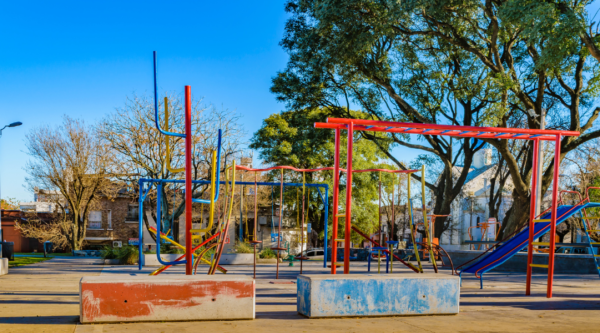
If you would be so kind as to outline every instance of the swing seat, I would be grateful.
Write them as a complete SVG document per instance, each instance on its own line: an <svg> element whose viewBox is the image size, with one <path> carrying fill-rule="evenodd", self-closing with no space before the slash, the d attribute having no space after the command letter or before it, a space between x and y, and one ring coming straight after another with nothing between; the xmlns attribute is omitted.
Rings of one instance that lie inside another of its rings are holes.
<svg viewBox="0 0 600 333"><path fill-rule="evenodd" d="M295 259L298 260L308 260L311 258L304 256L296 256Z"/></svg>
<svg viewBox="0 0 600 333"><path fill-rule="evenodd" d="M251 244L258 244L262 243L262 241L254 240L248 242Z"/></svg>
<svg viewBox="0 0 600 333"><path fill-rule="evenodd" d="M271 250L278 251L287 251L287 248L279 247L272 247Z"/></svg>

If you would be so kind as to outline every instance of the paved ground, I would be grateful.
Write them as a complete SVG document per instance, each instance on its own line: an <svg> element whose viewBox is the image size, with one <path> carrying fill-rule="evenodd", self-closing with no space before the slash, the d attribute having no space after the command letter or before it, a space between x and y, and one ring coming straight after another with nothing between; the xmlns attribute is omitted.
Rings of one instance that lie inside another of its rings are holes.
<svg viewBox="0 0 600 333"><path fill-rule="evenodd" d="M296 314L296 289L294 284L270 284L274 279L275 265L261 265L258 270L257 280L256 321L237 321L83 325L78 324L78 281L83 276L121 274L147 274L146 269L141 273L132 267L98 265L99 260L55 258L38 264L11 269L10 274L0 277L0 332L173 332L305 332L371 332L375 329L384 332L592 332L600 330L600 280L596 275L574 276L557 276L555 282L555 297L549 300L545 298L545 276L535 276L534 281L534 296L524 297L524 274L489 274L484 283L484 290L479 290L479 280L468 278L463 279L460 314L452 316L430 316L328 319L307 319ZM294 281L300 267L280 266L282 270L280 278L284 281ZM305 273L325 273L321 263L305 264ZM252 267L243 266L229 267L231 274L252 274ZM366 266L360 263L352 267L357 274L366 272ZM415 274L405 270L395 269L395 274ZM182 268L178 268L169 274L182 274Z"/></svg>

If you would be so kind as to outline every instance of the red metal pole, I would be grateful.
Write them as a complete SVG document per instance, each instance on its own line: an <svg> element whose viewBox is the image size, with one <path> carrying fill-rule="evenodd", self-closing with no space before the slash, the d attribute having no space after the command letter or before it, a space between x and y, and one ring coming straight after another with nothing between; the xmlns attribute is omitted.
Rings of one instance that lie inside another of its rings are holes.
<svg viewBox="0 0 600 333"><path fill-rule="evenodd" d="M532 268L531 266L533 259L533 250L534 228L535 224L533 221L535 218L536 214L535 210L536 204L537 182L538 178L537 172L538 168L538 160L539 140L533 140L533 155L532 170L533 170L531 183L530 190L530 207L529 230L529 234L527 267L526 290L526 295L530 295L531 289Z"/></svg>
<svg viewBox="0 0 600 333"><path fill-rule="evenodd" d="M344 274L349 274L350 249L351 231L351 219L352 189L352 167L353 145L353 124L351 121L347 126L348 133L347 138L347 165L346 198L345 235L344 242L345 240L344 257Z"/></svg>
<svg viewBox="0 0 600 333"><path fill-rule="evenodd" d="M258 201L257 180L257 172L254 172L255 177L254 196L254 225L253 238L254 258L253 277L255 280L256 276L256 264L257 248L256 250L257 244L256 238L257 234L258 214L258 204L257 206Z"/></svg>
<svg viewBox="0 0 600 333"><path fill-rule="evenodd" d="M394 177L392 177L392 222L390 226L390 232L388 241L389 240L393 241L394 230L395 218L395 210L394 183Z"/></svg>
<svg viewBox="0 0 600 333"><path fill-rule="evenodd" d="M378 206L379 226L378 239L379 243L382 243L382 221L381 202L381 190L382 186L381 177L381 172L379 172L379 176L378 193Z"/></svg>
<svg viewBox="0 0 600 333"><path fill-rule="evenodd" d="M331 256L331 273L336 275L337 249L338 228L339 196L339 186L340 164L340 134L341 130L339 128L335 130L335 143L334 164L333 197L333 210L331 246L332 247Z"/></svg>
<svg viewBox="0 0 600 333"><path fill-rule="evenodd" d="M191 86L185 86L185 204L186 210L185 214L186 256L186 275L192 275L193 262L192 255L192 236L191 232L192 226L192 147L191 114Z"/></svg>
<svg viewBox="0 0 600 333"><path fill-rule="evenodd" d="M553 274L554 268L555 240L557 217L557 206L559 186L560 159L561 145L561 135L557 135L555 142L554 173L553 175L552 196L552 213L551 217L550 240L548 271L547 294L547 298L552 298Z"/></svg>
<svg viewBox="0 0 600 333"><path fill-rule="evenodd" d="M279 273L279 262L281 245L282 233L281 235L282 218L283 200L284 188L283 169L281 169L281 176L280 197L279 218L278 232L277 237L277 249L278 247L277 253L276 274L276 279L278 279Z"/></svg>

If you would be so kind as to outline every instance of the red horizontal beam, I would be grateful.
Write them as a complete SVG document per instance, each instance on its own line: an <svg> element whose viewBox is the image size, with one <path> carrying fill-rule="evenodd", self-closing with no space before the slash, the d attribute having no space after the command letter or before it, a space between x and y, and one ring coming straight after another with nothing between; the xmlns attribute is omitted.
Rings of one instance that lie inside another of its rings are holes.
<svg viewBox="0 0 600 333"><path fill-rule="evenodd" d="M405 134L438 135L457 137L490 138L501 139L519 139L530 140L534 139L545 140L554 140L556 135L567 136L580 136L579 132L575 131L549 130L488 127L462 126L450 125L406 123L357 119L337 118L328 118L326 123L315 123L315 128L345 128L351 121L354 125L354 130L363 131L369 131Z"/></svg>
<svg viewBox="0 0 600 333"><path fill-rule="evenodd" d="M252 168L240 165L236 165L236 170L253 171L261 172L279 169L285 169L294 171L299 172L312 172L334 170L334 167L327 167L311 169L303 169L297 168L290 166L277 166L259 169L255 168ZM398 173L413 173L421 171L419 170L400 170L378 169L365 169L363 170L353 170L353 173L370 172L375 172ZM348 170L340 168L340 171L345 172Z"/></svg>

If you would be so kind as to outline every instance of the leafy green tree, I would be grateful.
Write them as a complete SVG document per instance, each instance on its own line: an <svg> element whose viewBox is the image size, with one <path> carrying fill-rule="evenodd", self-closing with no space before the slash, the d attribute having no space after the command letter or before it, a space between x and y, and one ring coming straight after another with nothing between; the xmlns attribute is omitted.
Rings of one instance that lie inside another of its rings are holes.
<svg viewBox="0 0 600 333"><path fill-rule="evenodd" d="M250 147L258 151L263 163L274 165L287 165L305 169L332 167L334 163L334 136L331 131L314 128L314 123L326 119L332 112L324 107L308 110L294 110L273 114L264 120L263 125L252 137ZM352 224L365 232L374 232L378 226L378 173L353 173L352 201ZM375 168L381 165L380 160L386 157L373 142L357 136L354 142L353 169ZM307 200L310 204L309 215L307 220L313 222L312 227L324 238L324 209L317 190L311 190ZM332 222L333 171L328 171L306 173L306 183L323 183L329 185L329 213L328 222ZM297 205L302 203L296 201L296 190L286 190L285 202L294 205L290 208L291 214L296 214ZM340 181L340 212L345 211L345 173L342 173ZM302 182L302 173L287 171L283 174L285 181ZM270 181L280 181L280 170L269 173ZM341 167L345 166L346 154L345 149L341 149ZM339 219L339 231L342 236L344 228L345 219ZM364 113L349 111L354 117L363 117ZM346 147L346 137L341 135L341 146ZM359 241L361 237L354 234L353 241Z"/></svg>
<svg viewBox="0 0 600 333"><path fill-rule="evenodd" d="M291 0L285 5L290 15L282 45L291 56L287 67L274 78L272 91L292 109L321 106L328 106L340 116L352 116L344 112L354 102L373 119L445 124L507 127L514 123L516 127L540 129L540 115L546 110L546 128L579 131L582 136L562 138L560 158L580 145L600 136L600 131L594 129L593 124L600 112L593 104L599 93L598 62L589 60L590 46L569 26L581 12L579 2L497 1L408 0L398 1L341 0ZM452 176L452 167L462 158L467 172L476 149L467 139L448 139L424 135L416 139L426 144L413 143L408 137L396 136L385 137L393 143L379 148L387 154L394 145L423 150L435 155L445 166L436 183L427 183L435 197L434 213L447 215L466 178L466 171L456 178ZM529 215L529 205L532 152L531 144L524 150L514 150L504 139L486 139L502 156L514 184L513 203L504 222L503 231L509 233L525 223ZM547 189L552 181L554 161L547 161L541 188ZM435 231L438 238L446 226L437 221ZM551 16L544 16L539 13L550 13L549 4L559 8ZM563 10L564 4L576 12L569 17ZM534 7L536 12L527 12L523 21L515 18ZM530 27L533 21L540 22L535 29ZM582 25L575 28L580 33Z"/></svg>

